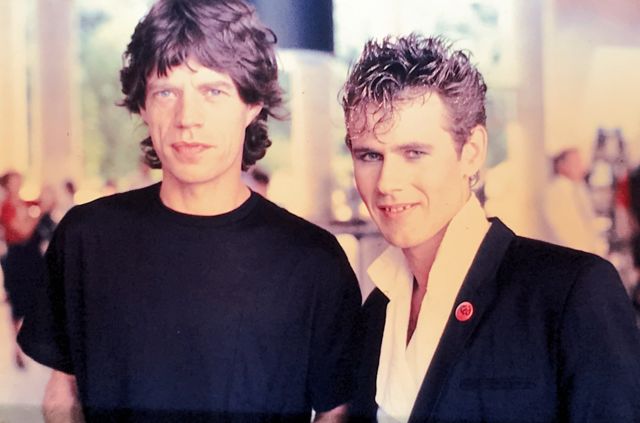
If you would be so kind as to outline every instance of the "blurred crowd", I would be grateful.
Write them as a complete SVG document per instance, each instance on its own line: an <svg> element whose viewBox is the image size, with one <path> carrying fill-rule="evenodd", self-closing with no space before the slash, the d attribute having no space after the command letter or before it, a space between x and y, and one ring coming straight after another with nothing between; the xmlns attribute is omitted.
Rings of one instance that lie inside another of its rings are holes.
<svg viewBox="0 0 640 423"><path fill-rule="evenodd" d="M60 188L47 185L42 187L36 199L26 199L20 194L23 187L23 175L15 171L8 171L0 177L0 253L2 268L2 278L4 282L4 300L10 305L13 330L17 334L24 316L34 305L32 299L33 290L38 289L45 272L44 253L57 223L74 202L75 186L73 182L67 180ZM24 369L25 361L22 353L16 343L14 347L15 366Z"/></svg>

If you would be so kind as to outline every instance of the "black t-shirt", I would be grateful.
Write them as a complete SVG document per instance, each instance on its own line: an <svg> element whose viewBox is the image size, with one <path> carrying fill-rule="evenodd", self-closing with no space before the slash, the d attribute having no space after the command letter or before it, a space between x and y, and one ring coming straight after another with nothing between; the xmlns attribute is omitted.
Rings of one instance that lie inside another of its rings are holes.
<svg viewBox="0 0 640 423"><path fill-rule="evenodd" d="M159 184L150 187L108 197L72 209L59 225L46 255L50 278L35 313L27 315L18 340L26 353L42 364L75 375L88 421L190 421L309 419L311 409L325 411L350 400L350 376L354 358L353 327L361 304L357 281L339 244L331 234L291 214L254 193L240 207L228 213L210 217L181 214L164 206L159 198Z"/></svg>

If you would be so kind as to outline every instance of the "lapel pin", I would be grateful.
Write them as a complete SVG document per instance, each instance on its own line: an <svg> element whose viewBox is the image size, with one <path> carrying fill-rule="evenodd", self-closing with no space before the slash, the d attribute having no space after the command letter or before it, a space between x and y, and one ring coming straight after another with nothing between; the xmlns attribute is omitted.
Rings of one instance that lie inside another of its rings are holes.
<svg viewBox="0 0 640 423"><path fill-rule="evenodd" d="M464 301L458 305L455 311L455 315L458 321L463 322L468 321L472 316L474 312L473 306L469 301Z"/></svg>

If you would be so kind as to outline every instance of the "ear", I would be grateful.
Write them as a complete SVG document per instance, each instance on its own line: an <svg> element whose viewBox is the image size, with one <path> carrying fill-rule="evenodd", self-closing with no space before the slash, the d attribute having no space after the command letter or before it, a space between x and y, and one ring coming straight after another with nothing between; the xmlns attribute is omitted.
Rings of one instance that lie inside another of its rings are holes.
<svg viewBox="0 0 640 423"><path fill-rule="evenodd" d="M245 128L249 126L251 124L261 111L263 107L263 103L259 101L259 103L247 105L248 109L245 124Z"/></svg>
<svg viewBox="0 0 640 423"><path fill-rule="evenodd" d="M477 173L485 163L487 150L488 136L487 132L484 126L478 125L473 128L467 141L462 148L460 159L463 171L465 176L469 177Z"/></svg>

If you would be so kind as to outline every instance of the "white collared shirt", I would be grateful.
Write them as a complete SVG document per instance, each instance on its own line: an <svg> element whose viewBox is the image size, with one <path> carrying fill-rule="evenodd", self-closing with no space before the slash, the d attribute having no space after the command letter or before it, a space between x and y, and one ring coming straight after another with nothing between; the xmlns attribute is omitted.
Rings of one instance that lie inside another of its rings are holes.
<svg viewBox="0 0 640 423"><path fill-rule="evenodd" d="M396 247L389 247L369 266L368 273L375 285L389 298L377 377L377 388L376 401L379 407L378 421L407 421L452 309L455 299L480 245L490 226L476 196L472 196L451 221L446 231L429 274L427 291L423 299L416 328L408 345L406 343L413 286L413 277L402 250Z"/></svg>

